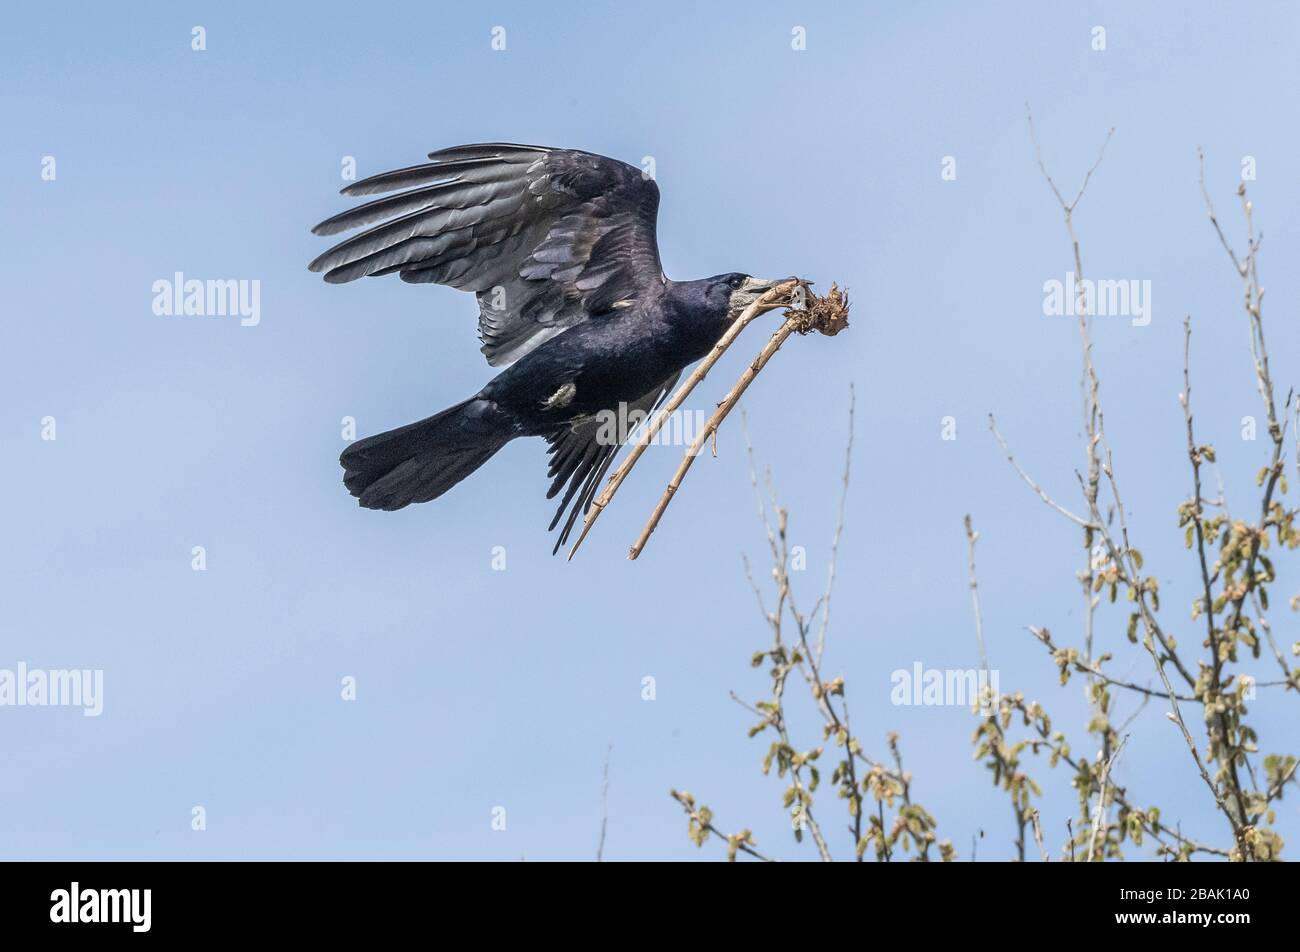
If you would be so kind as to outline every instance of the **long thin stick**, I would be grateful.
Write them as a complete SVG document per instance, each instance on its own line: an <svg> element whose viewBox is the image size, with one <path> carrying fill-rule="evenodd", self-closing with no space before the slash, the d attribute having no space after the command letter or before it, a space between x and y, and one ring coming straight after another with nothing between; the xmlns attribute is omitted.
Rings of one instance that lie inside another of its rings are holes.
<svg viewBox="0 0 1300 952"><path fill-rule="evenodd" d="M658 524L672 497L680 486L682 480L707 440L716 430L735 405L756 376L786 340L799 326L799 318L788 319L772 336L755 359L724 398L687 451L645 526L630 549L628 558L634 560L638 557Z"/></svg>
<svg viewBox="0 0 1300 952"><path fill-rule="evenodd" d="M608 485L593 502L585 518L583 528L567 556L571 560L601 513L607 506L636 462L673 413L709 371L745 327L763 313L788 305L790 295L802 282L791 280L779 284L768 290L744 310L701 363L662 407L648 425L643 428L627 456L609 479Z"/></svg>

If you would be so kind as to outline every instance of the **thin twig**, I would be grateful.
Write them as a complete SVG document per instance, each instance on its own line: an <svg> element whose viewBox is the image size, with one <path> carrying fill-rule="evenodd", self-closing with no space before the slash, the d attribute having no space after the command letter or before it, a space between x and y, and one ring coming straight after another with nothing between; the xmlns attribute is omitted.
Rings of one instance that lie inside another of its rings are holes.
<svg viewBox="0 0 1300 952"><path fill-rule="evenodd" d="M726 841L730 844L734 843L736 849L764 862L775 862L775 860L761 853L746 840L738 836L734 838L724 833L709 820L704 819L694 805L693 799L688 794L674 790L670 790L670 795L677 800L692 821L698 824L700 828L713 836Z"/></svg>
<svg viewBox="0 0 1300 952"><path fill-rule="evenodd" d="M1097 679L1106 684L1135 692L1148 697L1165 698L1170 696L1163 691L1157 691L1132 682L1117 679L1105 674L1097 662L1088 663L1077 659L1067 662L1076 671L1086 676ZM1035 626L1025 626L1027 630L1043 643L1045 647L1055 655L1062 650L1056 645L1047 629ZM1173 699L1191 703L1202 703L1200 699L1194 696L1174 694Z"/></svg>
<svg viewBox="0 0 1300 952"><path fill-rule="evenodd" d="M1105 802L1107 786L1111 769L1128 739L1127 734L1115 748L1104 764L1101 776L1096 818L1094 822L1089 847L1088 861L1090 862L1094 859L1098 835L1103 831L1106 825L1106 807Z"/></svg>
<svg viewBox="0 0 1300 952"><path fill-rule="evenodd" d="M635 560L639 556L658 525L669 504L705 443L717 430L752 382L792 333L805 333L814 328L829 336L836 334L842 325L820 326L814 323L810 324L809 314L816 311L818 302L814 298L814 306L806 311L788 311L786 320L773 334L754 360L728 392L687 451L638 537L629 550L628 559ZM836 286L832 285L827 300L835 303L840 300ZM846 298L843 309L847 310Z"/></svg>
<svg viewBox="0 0 1300 952"><path fill-rule="evenodd" d="M980 654L981 668L985 671L989 670L987 654L983 635L982 618L979 599L975 557L975 547L980 534L974 531L970 514L965 514L964 522L968 546L969 585L975 624L975 631Z"/></svg>
<svg viewBox="0 0 1300 952"><path fill-rule="evenodd" d="M1035 840L1039 850L1041 859L1044 863L1051 862L1045 848L1040 823L1039 811L1035 808L1030 810L1030 816Z"/></svg>
<svg viewBox="0 0 1300 952"><path fill-rule="evenodd" d="M607 802L609 783L609 769L612 750L612 743L607 748L603 771L603 778L601 796L601 818L600 833L596 857L597 863L602 861L606 836L608 815Z"/></svg>
<svg viewBox="0 0 1300 952"><path fill-rule="evenodd" d="M1039 496L1041 500L1062 515L1083 528L1099 528L1093 522L1075 514L1058 503L1037 483L1023 470L1017 462L1007 442L998 429L994 415L989 413L989 426L992 433L1004 452L1009 462L1024 482Z"/></svg>
<svg viewBox="0 0 1300 952"><path fill-rule="evenodd" d="M846 503L848 493L854 437L855 389L850 382L849 395L848 428L842 484L835 527L832 539L825 592L821 600L822 616L817 641L817 657L819 662L823 656L829 620L829 610L835 579L839 546L844 524Z"/></svg>
<svg viewBox="0 0 1300 952"><path fill-rule="evenodd" d="M763 294L741 313L710 352L671 397L666 401L652 420L640 432L628 455L610 477L607 486L593 502L585 517L582 531L569 552L568 559L572 559L602 511L606 508L635 464L672 414L703 379L748 324L762 314L786 305L793 291L801 282L793 280L780 283Z"/></svg>
<svg viewBox="0 0 1300 952"><path fill-rule="evenodd" d="M628 558L634 560L638 557L658 524L668 505L704 444L726 417L752 381L789 336L795 331L792 322L787 320L772 336L754 361L724 398L687 451L637 539L630 548Z"/></svg>

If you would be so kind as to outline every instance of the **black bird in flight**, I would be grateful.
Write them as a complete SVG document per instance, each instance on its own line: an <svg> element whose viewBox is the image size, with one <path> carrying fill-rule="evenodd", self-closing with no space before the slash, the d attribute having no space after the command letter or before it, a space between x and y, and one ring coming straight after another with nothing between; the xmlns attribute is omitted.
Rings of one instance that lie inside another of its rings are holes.
<svg viewBox="0 0 1300 952"><path fill-rule="evenodd" d="M608 414L649 414L674 386L683 368L707 354L741 311L775 283L735 272L680 283L663 275L655 237L659 187L639 169L597 154L535 146L496 143L459 146L431 153L427 163L368 177L341 190L350 197L398 191L318 223L312 233L325 236L369 226L320 255L308 267L332 284L396 272L406 282L443 284L477 294L481 348L491 366L511 365L470 398L424 420L355 442L341 456L345 485L365 508L391 510L435 499L477 469L510 440L539 435L550 443L549 498L565 492L549 529L553 530L573 502L554 551L564 544L579 515L587 511L598 486L627 433L608 425Z"/></svg>

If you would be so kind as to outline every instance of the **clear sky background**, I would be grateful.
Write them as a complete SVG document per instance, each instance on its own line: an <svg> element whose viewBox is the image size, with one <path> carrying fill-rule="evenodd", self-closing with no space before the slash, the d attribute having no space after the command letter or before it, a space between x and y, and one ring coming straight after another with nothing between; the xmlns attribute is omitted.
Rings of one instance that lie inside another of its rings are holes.
<svg viewBox="0 0 1300 952"><path fill-rule="evenodd" d="M1162 585L1163 619L1189 646L1193 567L1175 513L1190 487L1180 406L1183 316L1194 316L1194 398L1201 438L1217 445L1234 510L1254 512L1267 441L1242 442L1240 418L1259 414L1237 281L1207 222L1196 181L1199 145L1225 226L1241 235L1234 195L1243 156L1253 156L1268 339L1280 390L1300 381L1296 9L1287 3L753 3L539 4L146 4L13 7L0 38L5 315L0 332L0 429L6 521L0 555L0 667L103 668L105 712L0 708L0 856L14 858L592 858L600 829L602 765L610 743L607 858L717 858L692 846L670 786L695 792L728 830L750 826L766 850L795 857L778 781L758 769L768 741L744 736L751 717L727 697L761 698L767 681L747 660L769 640L742 571L741 552L764 565L737 417L723 427L717 459L701 458L640 561L623 558L681 451L652 449L573 563L550 557L544 443L518 440L442 500L390 515L359 509L340 484L341 418L353 415L363 436L423 417L472 393L492 375L478 351L473 298L388 277L332 288L305 267L327 244L308 228L342 209L340 161L354 155L360 176L418 162L430 149L497 139L583 148L632 162L653 155L662 192L660 243L666 273L679 280L735 270L847 284L855 307L847 334L791 342L745 398L753 440L791 511L791 540L809 552L799 595L809 605L824 582L844 445L849 384L857 386L857 438L826 672L847 677L855 729L876 756L898 730L915 791L964 858L1011 856L1011 809L971 754L969 709L891 705L893 669L976 667L962 514L975 517L987 648L1003 689L1041 700L1081 753L1090 753L1081 683L1064 687L1026 624L1080 643L1079 534L1019 482L984 425L992 410L1025 467L1062 500L1077 504L1081 461L1078 335L1071 319L1043 316L1042 286L1073 264L1059 212L1035 166L1023 105L1032 102L1045 155L1064 188L1076 185L1111 125L1117 132L1077 216L1086 267L1094 276L1152 281L1152 323L1103 318L1094 330L1109 429L1136 543ZM1176 730L1153 703L1135 723L1115 777L1193 836L1228 842ZM261 281L261 322L154 315L151 285L174 274ZM1264 691L1252 708L1267 752L1300 748L1296 698ZM1059 844L1075 806L1067 772L1034 762L1046 834ZM1123 606L1100 611L1099 649L1116 651L1115 676L1152 680L1149 659L1125 643ZM691 402L707 409L757 350L766 331L753 327ZM1273 624L1283 645L1298 640L1285 598L1300 588L1296 559L1280 558ZM1299 796L1283 801L1276 828L1300 846ZM206 807L208 830L190 830L193 806ZM194 545L207 548L207 571L190 570ZM40 439L42 417L57 418L57 441ZM207 51L191 51L192 26L205 27ZM957 440L941 440L942 417L956 417ZM1091 50L1093 26L1106 27L1107 50ZM346 676L357 679L358 700L339 699ZM806 27L807 50L791 50L793 27ZM57 159L57 180L40 179L45 155ZM506 27L507 51L491 50L496 25ZM841 807L824 791L823 819ZM833 822L838 856L851 849ZM820 736L805 716L803 745Z"/></svg>

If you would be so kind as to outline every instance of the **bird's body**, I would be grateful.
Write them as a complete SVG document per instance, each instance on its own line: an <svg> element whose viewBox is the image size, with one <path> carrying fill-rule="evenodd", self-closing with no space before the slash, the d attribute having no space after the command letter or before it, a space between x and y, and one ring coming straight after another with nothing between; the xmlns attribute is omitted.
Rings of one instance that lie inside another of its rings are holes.
<svg viewBox="0 0 1300 952"><path fill-rule="evenodd" d="M577 496L557 545L562 544L627 434L601 427L602 414L648 413L675 383L683 368L708 353L738 313L772 284L735 273L689 282L668 281L660 269L655 232L659 188L638 170L617 161L583 152L498 144L459 147L431 154L429 164L375 176L344 189L344 194L366 194L413 186L402 193L372 202L323 222L313 230L324 235L383 221L323 254L310 265L334 283L398 271L406 281L443 283L478 293L483 351L492 365L514 362L469 399L427 419L355 443L341 456L347 488L368 508L391 510L436 498L518 436L543 436L551 445L551 496L566 491L551 528Z"/></svg>
<svg viewBox="0 0 1300 952"><path fill-rule="evenodd" d="M729 325L726 309L716 321L707 309L692 306L691 294L683 294L681 284L667 283L658 295L644 299L605 317L579 324L537 347L491 381L478 396L496 401L519 419L522 435L544 435L559 425L634 402L660 388L665 380L673 378L686 366L705 355Z"/></svg>

